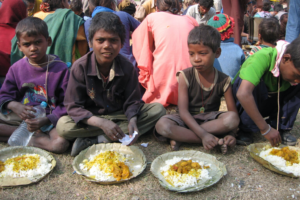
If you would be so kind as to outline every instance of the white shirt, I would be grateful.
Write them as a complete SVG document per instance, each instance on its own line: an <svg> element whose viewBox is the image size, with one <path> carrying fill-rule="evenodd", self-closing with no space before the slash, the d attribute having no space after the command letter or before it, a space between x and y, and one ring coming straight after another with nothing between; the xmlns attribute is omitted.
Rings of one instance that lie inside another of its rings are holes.
<svg viewBox="0 0 300 200"><path fill-rule="evenodd" d="M220 0L214 0L214 7L216 11L217 12L221 12L222 8L222 1Z"/></svg>
<svg viewBox="0 0 300 200"><path fill-rule="evenodd" d="M210 9L205 15L201 15L199 12L198 6L199 6L197 3L196 5L190 6L188 10L186 15L190 16L194 18L195 18L199 25L202 24L207 24L207 23L210 18L216 14L216 12L214 8L212 6Z"/></svg>

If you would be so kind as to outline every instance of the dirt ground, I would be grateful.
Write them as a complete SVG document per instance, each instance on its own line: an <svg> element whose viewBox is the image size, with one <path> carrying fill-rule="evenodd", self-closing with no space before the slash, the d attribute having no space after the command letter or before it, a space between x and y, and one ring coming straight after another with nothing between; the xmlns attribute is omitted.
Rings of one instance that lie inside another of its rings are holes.
<svg viewBox="0 0 300 200"><path fill-rule="evenodd" d="M73 159L70 155L70 150L63 155L53 154L57 162L57 165L50 175L37 184L26 186L5 189L0 187L0 199L27 199L70 199L74 200L81 199L86 200L93 199L97 200L102 199L123 199L136 200L155 199L159 200L164 199L204 199L208 200L217 199L261 199L265 200L270 199L300 199L300 183L299 179L295 179L277 174L265 168L251 158L245 147L241 146L237 146L233 149L229 151L227 155L222 155L218 150L205 151L202 145L190 144L183 144L180 150L196 150L212 154L220 161L226 165L228 174L213 186L198 192L184 194L168 191L161 187L157 179L151 174L150 169L151 162L158 156L162 154L170 151L169 144L156 142L151 135L144 135L138 141L136 145L143 151L147 159L148 164L146 169L141 175L130 181L114 185L101 185L85 181L81 176L73 173L72 163ZM299 138L300 122L300 115L299 115L292 132ZM265 140L260 136L255 136L255 142L261 142ZM150 144L147 148L140 146L140 144L145 142ZM0 149L8 147L5 143L0 143ZM222 111L227 108L221 106Z"/></svg>

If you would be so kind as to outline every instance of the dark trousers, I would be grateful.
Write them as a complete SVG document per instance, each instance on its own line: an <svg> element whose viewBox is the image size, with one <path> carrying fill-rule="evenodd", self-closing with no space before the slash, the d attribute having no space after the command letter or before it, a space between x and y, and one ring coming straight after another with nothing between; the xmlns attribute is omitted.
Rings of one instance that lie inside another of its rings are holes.
<svg viewBox="0 0 300 200"><path fill-rule="evenodd" d="M287 90L283 92L280 92L280 102L279 125L279 130L290 130L292 129L298 113L300 106L300 85L292 86ZM277 93L268 94L267 85L262 81L254 88L253 95L254 99L259 111L263 117L270 117L267 121L273 128L277 128L277 113L278 109L277 100ZM236 96L237 92L242 81L238 76L233 85L233 95L235 100L239 115L240 119L240 123L239 127L241 131L246 132L258 132L259 130L257 126L244 110Z"/></svg>
<svg viewBox="0 0 300 200"><path fill-rule="evenodd" d="M222 0L223 10L224 8L224 13L234 18L235 23L234 32L233 37L234 35L234 43L239 45L240 47L241 45L241 34L244 24L244 15L245 9L243 5L242 6L240 0Z"/></svg>

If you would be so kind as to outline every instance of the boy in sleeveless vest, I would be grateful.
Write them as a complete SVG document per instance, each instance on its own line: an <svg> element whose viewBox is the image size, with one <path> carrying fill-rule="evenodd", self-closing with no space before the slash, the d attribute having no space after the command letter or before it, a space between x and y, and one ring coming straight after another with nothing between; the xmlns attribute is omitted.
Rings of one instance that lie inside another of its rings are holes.
<svg viewBox="0 0 300 200"><path fill-rule="evenodd" d="M223 73L216 70L213 65L214 59L219 57L221 53L220 43L221 41L220 33L213 27L205 25L201 25L192 30L188 37L188 43L190 59L193 66L177 73L177 78L179 83L178 90L178 104L179 114L164 116L157 122L155 136L158 140L162 141L169 137L172 150L177 150L182 142L193 143L202 143L205 149L209 150L220 144L223 153L226 153L228 146L233 147L236 142L234 135L239 123L239 119L232 94L231 81L230 77ZM220 102L222 96L224 96L227 104L228 112L219 112Z"/></svg>

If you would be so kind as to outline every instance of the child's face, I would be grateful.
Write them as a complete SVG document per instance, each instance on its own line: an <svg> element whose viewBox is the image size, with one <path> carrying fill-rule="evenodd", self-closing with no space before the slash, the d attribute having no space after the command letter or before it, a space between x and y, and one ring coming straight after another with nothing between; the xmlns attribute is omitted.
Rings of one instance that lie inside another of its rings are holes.
<svg viewBox="0 0 300 200"><path fill-rule="evenodd" d="M280 73L282 77L284 80L293 84L296 83L300 83L300 71L296 68L295 67L291 59L291 58L290 54L284 54L279 67L280 69Z"/></svg>
<svg viewBox="0 0 300 200"><path fill-rule="evenodd" d="M40 64L47 61L46 58L47 57L46 54L47 48L49 45L50 47L52 42L50 37L49 36L47 40L43 35L31 36L30 38L26 33L22 33L22 34L19 39L18 43L18 47L21 52L28 58L31 63L36 64Z"/></svg>
<svg viewBox="0 0 300 200"><path fill-rule="evenodd" d="M214 60L219 57L221 53L221 49L219 47L215 53L214 54L212 50L210 47L200 44L190 44L188 45L189 49L189 56L191 64L196 68L199 73L203 72L213 67Z"/></svg>
<svg viewBox="0 0 300 200"><path fill-rule="evenodd" d="M102 29L99 29L95 34L93 38L92 44L89 45L93 48L93 49L97 62L101 65L111 65L114 59L119 53L119 52L122 47L121 40L118 34L114 33L108 32Z"/></svg>

